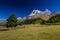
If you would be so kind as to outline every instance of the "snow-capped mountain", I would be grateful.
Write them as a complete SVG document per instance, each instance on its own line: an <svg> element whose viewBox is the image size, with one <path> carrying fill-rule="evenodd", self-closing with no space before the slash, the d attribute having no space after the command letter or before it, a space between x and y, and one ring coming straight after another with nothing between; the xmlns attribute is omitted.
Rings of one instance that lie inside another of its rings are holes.
<svg viewBox="0 0 60 40"><path fill-rule="evenodd" d="M26 17L22 17L24 18L19 17L17 18L19 21L23 21L27 19L31 19L40 18L48 20L50 15L51 15L51 10L50 12L47 8L45 11L35 10L34 10Z"/></svg>
<svg viewBox="0 0 60 40"><path fill-rule="evenodd" d="M29 19L40 18L48 20L50 15L51 15L51 10L50 12L47 8L45 11L34 10L28 15L27 19Z"/></svg>
<svg viewBox="0 0 60 40"><path fill-rule="evenodd" d="M50 10L46 9L44 10L46 11L34 10L28 15L22 18L20 17L16 18L19 19L17 20L21 22L26 20L33 19L40 18L46 21L50 19L52 17L60 14L60 12L58 12L52 13Z"/></svg>
<svg viewBox="0 0 60 40"><path fill-rule="evenodd" d="M52 13L47 9L44 11L34 10L31 12L32 13L28 15L30 16L32 16L37 15L35 16L43 14L46 15L50 15Z"/></svg>

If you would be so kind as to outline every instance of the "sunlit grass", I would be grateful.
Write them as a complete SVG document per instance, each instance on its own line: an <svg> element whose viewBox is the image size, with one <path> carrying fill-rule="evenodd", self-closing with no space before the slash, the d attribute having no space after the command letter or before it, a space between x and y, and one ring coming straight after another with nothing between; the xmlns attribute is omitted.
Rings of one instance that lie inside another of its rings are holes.
<svg viewBox="0 0 60 40"><path fill-rule="evenodd" d="M60 40L60 25L43 25L35 24L37 25L29 24L31 25L26 25L20 26L15 30L4 31L0 31L0 40ZM21 27L22 27L22 28L21 29Z"/></svg>

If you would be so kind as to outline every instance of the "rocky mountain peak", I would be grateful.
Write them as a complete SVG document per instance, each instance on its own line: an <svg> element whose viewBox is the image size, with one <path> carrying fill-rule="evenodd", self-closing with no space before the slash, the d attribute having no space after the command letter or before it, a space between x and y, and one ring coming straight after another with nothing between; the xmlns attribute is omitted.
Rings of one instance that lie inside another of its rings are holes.
<svg viewBox="0 0 60 40"><path fill-rule="evenodd" d="M45 11L35 10L34 10L28 15L27 19L29 19L40 18L48 20L50 15L51 15L51 11L47 9Z"/></svg>

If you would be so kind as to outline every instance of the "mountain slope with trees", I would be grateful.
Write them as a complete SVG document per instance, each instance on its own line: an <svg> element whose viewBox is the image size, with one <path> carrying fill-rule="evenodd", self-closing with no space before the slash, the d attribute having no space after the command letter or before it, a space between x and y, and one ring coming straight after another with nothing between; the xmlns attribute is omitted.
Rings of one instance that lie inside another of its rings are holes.
<svg viewBox="0 0 60 40"><path fill-rule="evenodd" d="M49 23L56 24L60 24L60 14L53 16L46 22Z"/></svg>

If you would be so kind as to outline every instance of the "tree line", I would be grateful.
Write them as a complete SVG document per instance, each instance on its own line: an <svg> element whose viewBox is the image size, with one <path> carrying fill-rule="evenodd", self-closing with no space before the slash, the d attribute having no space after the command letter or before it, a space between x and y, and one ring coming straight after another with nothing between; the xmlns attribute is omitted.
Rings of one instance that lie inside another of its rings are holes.
<svg viewBox="0 0 60 40"><path fill-rule="evenodd" d="M46 21L40 18L33 19L22 21L24 22L18 22L17 18L15 14L12 14L7 20L6 25L7 29L9 27L16 27L17 25L30 24L38 24L36 23L44 24L48 24L46 25L51 24L60 24L60 14L52 17L48 20Z"/></svg>

